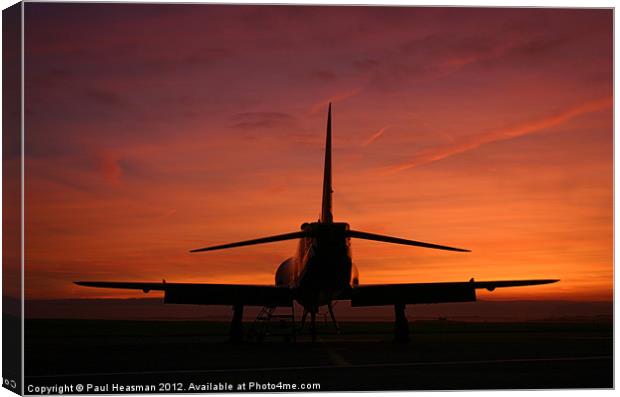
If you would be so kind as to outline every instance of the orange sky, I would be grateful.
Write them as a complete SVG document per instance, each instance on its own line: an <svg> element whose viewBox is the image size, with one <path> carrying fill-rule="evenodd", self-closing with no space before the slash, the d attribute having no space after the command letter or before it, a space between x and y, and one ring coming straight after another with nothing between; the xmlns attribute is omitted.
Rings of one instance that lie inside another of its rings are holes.
<svg viewBox="0 0 620 397"><path fill-rule="evenodd" d="M26 297L33 299L73 297L142 297L141 293L79 288L72 280L160 281L272 284L276 266L294 252L295 241L190 255L191 248L299 230L300 223L317 220L320 204L326 103L334 101L334 220L350 222L351 228L472 249L471 253L444 252L358 240L351 242L362 284L536 278L561 278L561 284L478 293L481 299L613 299L613 235L612 10L292 7L27 3L26 8L26 258Z"/></svg>

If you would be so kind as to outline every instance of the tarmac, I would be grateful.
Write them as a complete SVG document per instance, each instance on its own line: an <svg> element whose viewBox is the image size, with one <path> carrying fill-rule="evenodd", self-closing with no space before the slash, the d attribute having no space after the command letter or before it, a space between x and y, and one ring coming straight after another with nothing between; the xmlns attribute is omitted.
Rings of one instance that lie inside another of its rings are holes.
<svg viewBox="0 0 620 397"><path fill-rule="evenodd" d="M526 389L613 388L613 340L612 323L607 321L501 323L466 323L446 321L416 321L410 323L411 341L406 344L392 342L391 323L343 323L339 334L330 323L320 324L318 341L312 343L306 329L294 337L290 329L281 324L270 326L260 343L252 332L251 323L244 323L247 341L237 344L227 343L228 324L217 322L181 321L44 320L26 320L26 389L54 385L82 385L90 393L214 392L225 391L284 391L314 390L321 391ZM63 394L80 393L75 391L64 389Z"/></svg>

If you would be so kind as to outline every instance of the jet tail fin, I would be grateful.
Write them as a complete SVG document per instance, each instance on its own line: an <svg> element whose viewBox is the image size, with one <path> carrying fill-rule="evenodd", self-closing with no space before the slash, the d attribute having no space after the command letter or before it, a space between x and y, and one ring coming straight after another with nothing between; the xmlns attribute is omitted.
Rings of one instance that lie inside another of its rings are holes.
<svg viewBox="0 0 620 397"><path fill-rule="evenodd" d="M332 185L331 155L332 147L332 122L331 103L329 103L328 114L326 138L324 171L323 186L322 206L320 220L321 223L333 223L332 204L332 192L333 194Z"/></svg>

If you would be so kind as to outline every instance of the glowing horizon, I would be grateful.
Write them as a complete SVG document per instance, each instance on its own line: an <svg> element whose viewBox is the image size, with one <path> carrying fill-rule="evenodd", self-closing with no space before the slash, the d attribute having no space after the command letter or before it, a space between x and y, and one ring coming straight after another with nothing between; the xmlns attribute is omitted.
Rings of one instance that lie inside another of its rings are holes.
<svg viewBox="0 0 620 397"><path fill-rule="evenodd" d="M334 102L333 150L334 218L356 229L471 249L472 253L452 253L352 239L353 258L359 269L361 284L545 278L560 278L560 284L478 292L481 299L544 299L611 300L613 292L613 161L612 10L528 9L238 6L206 5L58 4L26 3L26 151L26 298L33 299L120 297L145 297L141 292L80 288L72 280L197 282L272 284L277 265L293 254L296 242L291 241L191 255L189 249L298 230L301 223L316 220L319 215L327 102Z"/></svg>

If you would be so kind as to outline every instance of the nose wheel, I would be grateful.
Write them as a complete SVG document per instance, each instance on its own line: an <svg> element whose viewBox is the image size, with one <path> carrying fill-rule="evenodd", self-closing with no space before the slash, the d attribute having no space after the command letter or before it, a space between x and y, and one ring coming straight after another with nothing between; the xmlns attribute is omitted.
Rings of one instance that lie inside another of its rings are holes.
<svg viewBox="0 0 620 397"><path fill-rule="evenodd" d="M308 314L310 314L310 330L312 341L316 341L317 335L317 323L316 318L319 313L317 308L310 307L308 308L304 308L300 323L299 332L303 330ZM335 316L332 303L330 302L327 306L331 320L338 334L340 333L340 328Z"/></svg>
<svg viewBox="0 0 620 397"><path fill-rule="evenodd" d="M304 308L300 324L299 332L301 332L305 324L308 314L310 314L310 328L312 340L312 342L315 342L317 333L316 330L316 310L309 310L305 308Z"/></svg>
<svg viewBox="0 0 620 397"><path fill-rule="evenodd" d="M304 308L302 316L300 323L299 332L300 334L304 327L308 314L310 314L310 330L311 334L312 342L315 342L317 334L316 327L316 316L317 310L314 308Z"/></svg>

